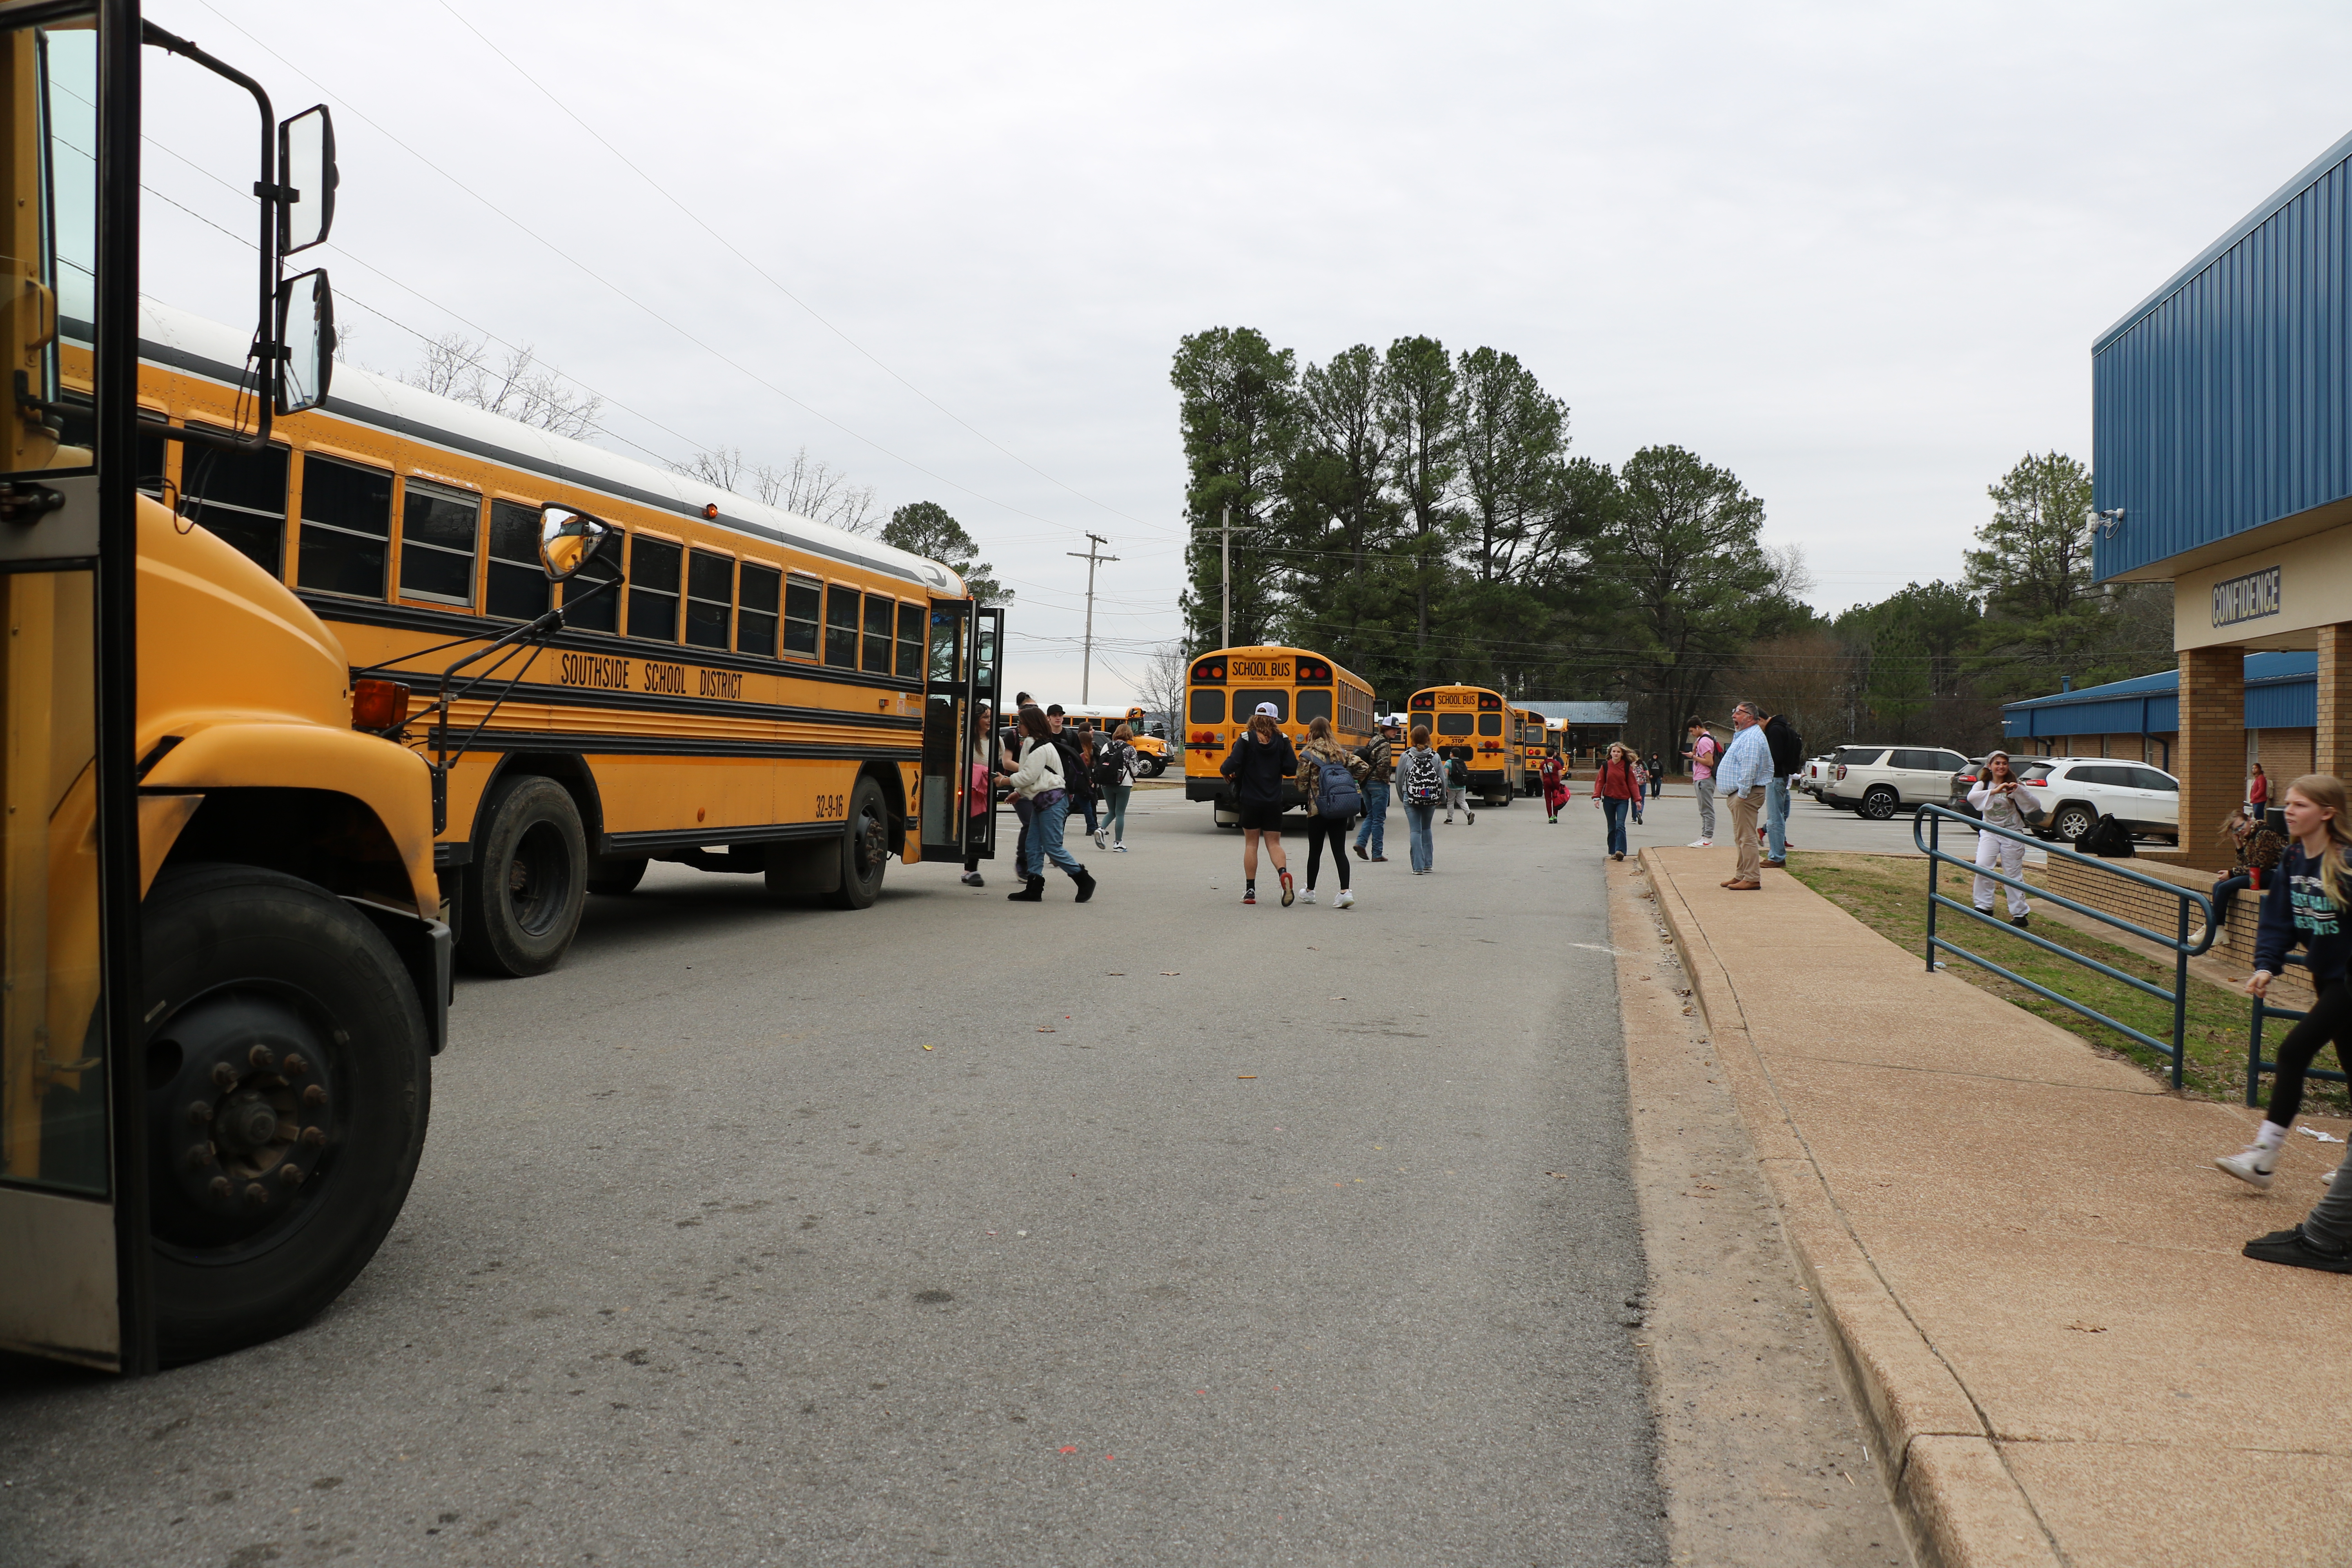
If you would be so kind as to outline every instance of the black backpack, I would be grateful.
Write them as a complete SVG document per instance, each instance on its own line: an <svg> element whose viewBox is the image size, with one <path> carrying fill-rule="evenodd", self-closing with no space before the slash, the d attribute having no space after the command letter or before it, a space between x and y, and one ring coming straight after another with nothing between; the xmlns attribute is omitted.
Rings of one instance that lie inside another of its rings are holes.
<svg viewBox="0 0 2352 1568"><path fill-rule="evenodd" d="M2075 842L2073 847L2079 853L2104 858L2133 858L2136 854L2129 832L2110 814L2103 814Z"/></svg>

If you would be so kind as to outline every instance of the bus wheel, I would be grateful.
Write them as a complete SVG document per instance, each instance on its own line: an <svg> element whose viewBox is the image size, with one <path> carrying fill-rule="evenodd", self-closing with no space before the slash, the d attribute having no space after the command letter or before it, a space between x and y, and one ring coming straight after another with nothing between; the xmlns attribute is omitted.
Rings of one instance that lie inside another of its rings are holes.
<svg viewBox="0 0 2352 1568"><path fill-rule="evenodd" d="M156 1017L144 1044L152 1270L160 1359L171 1365L226 1352L291 1331L325 1309L367 1264L399 1214L418 1163L429 1119L430 1058L425 1020L412 982L383 934L342 900L292 876L241 866L199 863L165 871L142 905L145 1004Z"/></svg>
<svg viewBox="0 0 2352 1568"><path fill-rule="evenodd" d="M485 973L520 977L544 973L560 962L576 932L585 900L588 863L582 820L569 793L552 779L527 774L502 784L484 808L487 823L477 859L465 868L462 888L465 902L460 952L471 966Z"/></svg>
<svg viewBox="0 0 2352 1568"><path fill-rule="evenodd" d="M598 858L591 862L586 880L587 892L605 896L625 896L634 891L642 882L649 863L648 858Z"/></svg>
<svg viewBox="0 0 2352 1568"><path fill-rule="evenodd" d="M851 793L841 846L842 862L840 883L826 898L835 908L865 909L873 904L881 890L889 846L887 809L879 784L869 777L860 777Z"/></svg>

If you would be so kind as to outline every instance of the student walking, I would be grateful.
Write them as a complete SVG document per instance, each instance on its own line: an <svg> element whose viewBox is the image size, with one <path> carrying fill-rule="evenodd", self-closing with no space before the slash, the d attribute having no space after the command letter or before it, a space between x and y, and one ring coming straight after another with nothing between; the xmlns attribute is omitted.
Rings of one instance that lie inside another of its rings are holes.
<svg viewBox="0 0 2352 1568"><path fill-rule="evenodd" d="M1354 904L1347 851L1347 831L1363 807L1366 791L1357 786L1368 783L1370 764L1340 746L1331 738L1329 720L1319 715L1308 722L1308 738L1299 749L1297 779L1309 807L1307 827L1308 860L1303 902L1314 904L1322 852L1328 841L1339 888L1334 907L1344 909Z"/></svg>
<svg viewBox="0 0 2352 1568"><path fill-rule="evenodd" d="M991 764L994 745L991 710L985 702L978 706L968 760L968 818L965 841L968 850L961 881L975 889L986 886L979 868L979 856L975 853L982 832L981 823L993 809L995 772Z"/></svg>
<svg viewBox="0 0 2352 1568"><path fill-rule="evenodd" d="M1027 800L1030 810L1029 858L1023 867L1024 888L1007 896L1009 901L1042 902L1044 884L1043 867L1048 859L1071 878L1076 887L1076 902L1089 901L1097 882L1064 846L1063 830L1070 805L1064 768L1065 752L1055 743L1046 717L1032 707L1023 710L1019 721L1024 738L1021 760L1010 777L1015 795Z"/></svg>
<svg viewBox="0 0 2352 1568"><path fill-rule="evenodd" d="M1661 756L1654 750L1648 756L1645 766L1648 777L1648 790L1651 799L1657 799L1662 794L1664 773Z"/></svg>
<svg viewBox="0 0 2352 1568"><path fill-rule="evenodd" d="M1123 838L1126 814L1134 785L1139 763L1131 726L1122 721L1104 748L1104 759L1098 765L1098 774L1108 780L1103 788L1108 804L1106 830L1112 852L1128 853ZM1102 843L1104 833L1096 836L1098 846Z"/></svg>
<svg viewBox="0 0 2352 1568"><path fill-rule="evenodd" d="M1716 827L1716 793L1715 766L1720 753L1713 736L1696 715L1686 722L1688 743L1682 754L1689 765L1698 806L1701 835L1687 847L1705 847L1711 846Z"/></svg>
<svg viewBox="0 0 2352 1568"><path fill-rule="evenodd" d="M1549 820L1553 826L1558 824L1559 808L1571 797L1567 777L1567 772L1559 751L1553 748L1548 752L1539 772Z"/></svg>
<svg viewBox="0 0 2352 1568"><path fill-rule="evenodd" d="M1974 861L1980 870L1972 882L1973 907L1989 915L1995 911L1997 891L2006 887L2010 923L2022 930L2029 925L2029 900L2021 886L2026 844L1996 834L1979 832ZM1996 750L1988 756L1978 782L1967 798L1987 825L2024 833L2044 807L2031 787L2015 774L2007 752ZM1999 883L1984 873L1989 870L2011 878L2011 883Z"/></svg>
<svg viewBox="0 0 2352 1568"><path fill-rule="evenodd" d="M1643 820L1643 810L1649 786L1647 773L1640 758L1628 748L1627 760L1633 771L1634 781L1634 792L1629 802L1632 823L1640 826Z"/></svg>
<svg viewBox="0 0 2352 1568"><path fill-rule="evenodd" d="M1411 746L1399 767L1400 789L1408 824L1412 870L1416 875L1428 874L1433 868L1433 825L1437 809L1445 802L1447 793L1444 763L1430 748L1430 732L1426 725L1417 725L1411 731Z"/></svg>
<svg viewBox="0 0 2352 1568"><path fill-rule="evenodd" d="M1607 825L1606 857L1622 862L1627 851L1626 821L1636 787L1633 759L1630 749L1620 743L1611 744L1597 773L1594 786L1595 805L1603 811Z"/></svg>
<svg viewBox="0 0 2352 1568"><path fill-rule="evenodd" d="M1734 875L1721 885L1735 891L1760 889L1760 848L1757 824L1773 763L1760 727L1759 712L1751 703L1742 702L1736 706L1732 716L1736 735L1716 767L1717 783L1729 798L1737 858Z"/></svg>
<svg viewBox="0 0 2352 1568"><path fill-rule="evenodd" d="M2346 930L2346 910L2352 908L2352 808L2344 782L2332 775L2309 773L2286 788L2284 808L2291 842L2276 877L2263 897L2256 946L2256 967L2247 987L2255 997L2264 996L2292 948L2303 946L2316 998L2278 1048L2276 1074L2265 1119L2252 1145L2238 1154L2217 1158L2217 1167L2260 1189L2270 1186L2280 1149L2300 1109L2305 1075L2322 1045L2335 1042L2340 1064L2352 1068L2345 1040L2352 1032L2352 977L2347 977L2347 959L2352 959L2352 932Z"/></svg>
<svg viewBox="0 0 2352 1568"><path fill-rule="evenodd" d="M1223 775L1233 782L1244 840L1244 863L1245 884L1243 904L1256 903L1255 873L1261 839L1280 880L1282 905L1288 907L1296 897L1281 839L1284 782L1297 772L1297 757L1288 738L1278 730L1275 704L1261 702L1220 768Z"/></svg>
<svg viewBox="0 0 2352 1568"><path fill-rule="evenodd" d="M1385 818L1393 787L1394 749L1399 729L1392 721L1382 721L1365 754L1370 770L1365 781L1365 814L1352 847L1358 858L1383 864Z"/></svg>
<svg viewBox="0 0 2352 1568"><path fill-rule="evenodd" d="M1445 767L1446 796L1444 823L1453 825L1454 809L1462 809L1465 815L1465 825L1475 825L1475 811L1468 806L1466 797L1470 780L1466 763L1459 755L1447 760Z"/></svg>
<svg viewBox="0 0 2352 1568"><path fill-rule="evenodd" d="M1062 705L1055 703L1045 709L1054 743L1061 750L1071 809L1083 811L1086 832L1090 836L1097 835L1097 793L1092 768L1093 732L1086 729L1068 727Z"/></svg>

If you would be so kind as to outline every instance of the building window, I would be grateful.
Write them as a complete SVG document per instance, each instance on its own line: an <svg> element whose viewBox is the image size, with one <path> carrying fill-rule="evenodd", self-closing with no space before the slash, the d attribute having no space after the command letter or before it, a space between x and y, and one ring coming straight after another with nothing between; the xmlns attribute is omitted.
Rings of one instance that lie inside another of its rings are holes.
<svg viewBox="0 0 2352 1568"><path fill-rule="evenodd" d="M864 625L863 668L869 673L889 675L891 668L895 605L893 601L877 595L867 595L865 602Z"/></svg>
<svg viewBox="0 0 2352 1568"><path fill-rule="evenodd" d="M402 597L470 607L474 601L474 572L482 504L479 495L412 479L404 485L400 584Z"/></svg>
<svg viewBox="0 0 2352 1568"><path fill-rule="evenodd" d="M274 445L260 453L233 452L190 442L185 445L183 457L182 509L184 514L224 540L271 574L282 579L285 522L290 454L288 447ZM149 465L143 423L140 469L144 476ZM154 458L156 474L162 473L160 452Z"/></svg>
<svg viewBox="0 0 2352 1568"><path fill-rule="evenodd" d="M861 598L858 591L835 584L827 589L824 644L824 661L828 666L856 668Z"/></svg>
<svg viewBox="0 0 2352 1568"><path fill-rule="evenodd" d="M384 598L391 524L392 473L306 453L302 469L298 585L302 588L380 600Z"/></svg>
<svg viewBox="0 0 2352 1568"><path fill-rule="evenodd" d="M787 579L784 594L783 651L787 655L815 658L819 652L822 585L814 580L795 575Z"/></svg>
<svg viewBox="0 0 2352 1568"><path fill-rule="evenodd" d="M740 605L738 616L736 647L740 651L772 658L777 656L781 574L777 569L745 562L740 568Z"/></svg>
<svg viewBox="0 0 2352 1568"><path fill-rule="evenodd" d="M725 650L730 644L735 562L730 557L696 550L689 554L688 568L685 640L689 646Z"/></svg>
<svg viewBox="0 0 2352 1568"><path fill-rule="evenodd" d="M485 599L488 615L519 621L534 619L551 608L551 586L538 556L541 515L537 508L504 500L491 502Z"/></svg>
<svg viewBox="0 0 2352 1568"><path fill-rule="evenodd" d="M633 542L627 592L629 600L627 630L630 637L669 642L677 642L682 545L638 534Z"/></svg>
<svg viewBox="0 0 2352 1568"><path fill-rule="evenodd" d="M898 639L897 672L902 679L920 679L922 672L923 640L928 611L923 606L902 604L898 608Z"/></svg>

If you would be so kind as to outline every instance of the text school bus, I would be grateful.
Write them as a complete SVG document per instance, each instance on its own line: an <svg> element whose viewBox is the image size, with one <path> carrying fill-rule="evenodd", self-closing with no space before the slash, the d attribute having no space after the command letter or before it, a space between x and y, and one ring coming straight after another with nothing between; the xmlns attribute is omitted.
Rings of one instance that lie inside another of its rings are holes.
<svg viewBox="0 0 2352 1568"><path fill-rule="evenodd" d="M992 855L992 813L968 814L969 767L960 763L976 700L992 700L1001 611L978 609L946 566L681 477L347 367L324 407L283 422L266 453L197 452L164 470L188 514L289 587L349 649L354 678L380 683L376 731L403 740L436 763L435 862L450 898L459 954L479 971L525 976L554 966L572 941L587 893L626 894L652 859L764 876L770 889L863 909L878 896L887 859ZM143 410L177 425L224 425L232 417L243 339L226 328L148 305L139 384ZM583 513L591 559L556 592L538 564L542 507ZM560 607L562 623L523 632Z"/></svg>
<svg viewBox="0 0 2352 1568"><path fill-rule="evenodd" d="M1187 756L1186 799L1213 802L1213 821L1220 827L1238 826L1239 816L1231 786L1219 772L1230 748L1261 703L1273 704L1278 727L1297 745L1306 738L1307 724L1319 716L1330 720L1334 739L1345 748L1369 744L1374 731L1373 694L1366 682L1312 649L1258 646L1217 650L1193 658L1188 673L1183 731ZM1300 809L1307 804L1294 779L1285 786L1285 808Z"/></svg>
<svg viewBox="0 0 2352 1568"><path fill-rule="evenodd" d="M1485 688L1449 685L1423 689L1408 699L1408 723L1431 726L1433 746L1443 757L1462 759L1469 773L1469 793L1489 805L1507 805L1517 788L1522 767L1521 747L1508 704L1500 694Z"/></svg>

